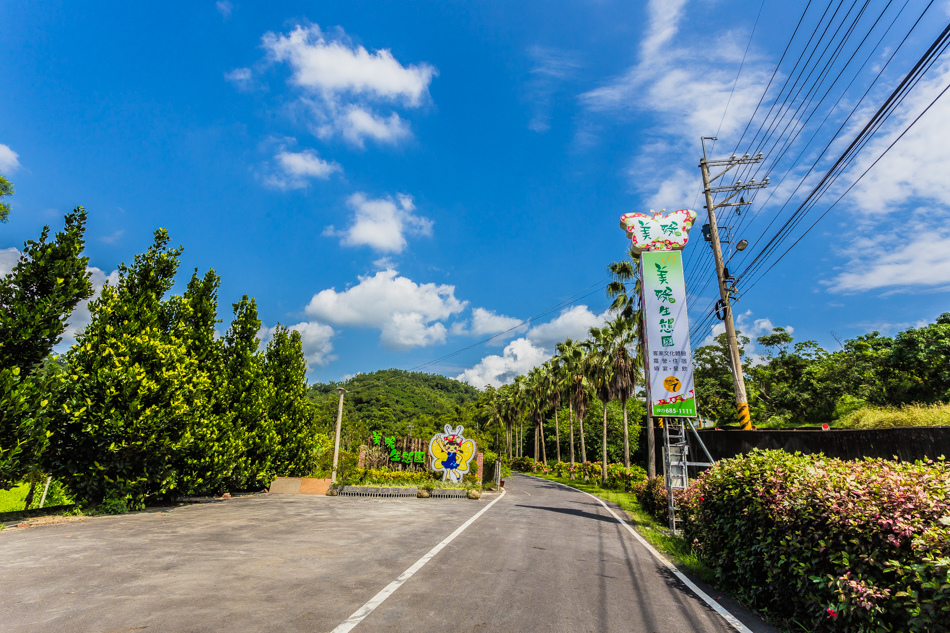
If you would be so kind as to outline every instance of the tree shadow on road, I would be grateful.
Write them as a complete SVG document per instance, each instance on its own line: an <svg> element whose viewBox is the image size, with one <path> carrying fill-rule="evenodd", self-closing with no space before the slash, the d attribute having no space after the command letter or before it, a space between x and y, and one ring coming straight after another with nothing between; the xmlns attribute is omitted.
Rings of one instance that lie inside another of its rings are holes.
<svg viewBox="0 0 950 633"><path fill-rule="evenodd" d="M571 508L552 507L546 506L540 506L520 504L516 504L515 507L519 507L543 510L587 518L594 519L611 523L616 523L616 520L611 517L600 515L593 513Z"/></svg>

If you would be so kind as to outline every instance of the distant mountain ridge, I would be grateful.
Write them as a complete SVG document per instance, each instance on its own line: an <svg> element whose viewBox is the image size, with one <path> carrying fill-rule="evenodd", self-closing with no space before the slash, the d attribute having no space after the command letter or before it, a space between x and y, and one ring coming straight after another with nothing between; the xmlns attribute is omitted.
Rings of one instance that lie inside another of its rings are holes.
<svg viewBox="0 0 950 633"><path fill-rule="evenodd" d="M409 434L409 425L413 426L413 436L418 437L431 432L438 424L449 423L465 424L471 422L472 406L477 400L480 392L472 386L441 375L413 372L396 369L387 369L355 376L343 383L317 383L310 386L311 399L320 402L337 397L333 390L342 385L346 390L345 402L347 418L359 420L357 425L366 431L379 430L400 435Z"/></svg>

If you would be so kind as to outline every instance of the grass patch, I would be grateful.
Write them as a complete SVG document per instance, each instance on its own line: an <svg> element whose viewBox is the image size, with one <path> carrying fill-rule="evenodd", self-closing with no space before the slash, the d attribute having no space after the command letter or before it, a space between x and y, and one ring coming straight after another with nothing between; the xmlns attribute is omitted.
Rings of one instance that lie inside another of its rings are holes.
<svg viewBox="0 0 950 633"><path fill-rule="evenodd" d="M618 505L631 516L630 524L655 548L672 560L681 571L699 578L711 586L715 586L716 580L715 573L697 558L689 545L683 538L672 533L666 524L657 521L640 507L633 494L602 488L596 484L549 475L535 474L533 476L561 483L584 491Z"/></svg>
<svg viewBox="0 0 950 633"><path fill-rule="evenodd" d="M940 404L928 405L911 404L898 407L881 407L870 405L864 406L845 415L835 423L835 428L860 429L875 429L888 428L950 426L950 404Z"/></svg>
<svg viewBox="0 0 950 633"><path fill-rule="evenodd" d="M0 490L0 513L13 512L24 510L25 499L29 488L29 484L20 484L8 490Z"/></svg>

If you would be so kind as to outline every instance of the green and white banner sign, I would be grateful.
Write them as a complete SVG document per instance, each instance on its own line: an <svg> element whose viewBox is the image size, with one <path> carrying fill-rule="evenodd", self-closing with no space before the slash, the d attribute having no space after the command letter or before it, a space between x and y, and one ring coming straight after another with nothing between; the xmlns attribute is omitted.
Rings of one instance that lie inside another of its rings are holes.
<svg viewBox="0 0 950 633"><path fill-rule="evenodd" d="M686 302L686 294L681 251L643 251L640 261L641 270L643 310L646 336L647 380L653 416L686 417L696 417L696 407Z"/></svg>

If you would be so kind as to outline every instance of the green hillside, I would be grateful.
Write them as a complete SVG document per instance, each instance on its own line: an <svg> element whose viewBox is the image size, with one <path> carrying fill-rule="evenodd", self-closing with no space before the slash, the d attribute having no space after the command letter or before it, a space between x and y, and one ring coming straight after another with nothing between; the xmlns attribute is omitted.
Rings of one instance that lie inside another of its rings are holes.
<svg viewBox="0 0 950 633"><path fill-rule="evenodd" d="M342 385L347 391L344 401L344 444L356 446L375 429L389 435L404 436L411 435L415 437L428 437L447 424L461 424L475 433L477 422L473 419L474 407L480 392L471 386L440 375L410 372L395 369L357 375L344 383L316 383L311 386L309 396L318 406L324 427L328 429L335 420L337 399L336 388Z"/></svg>

